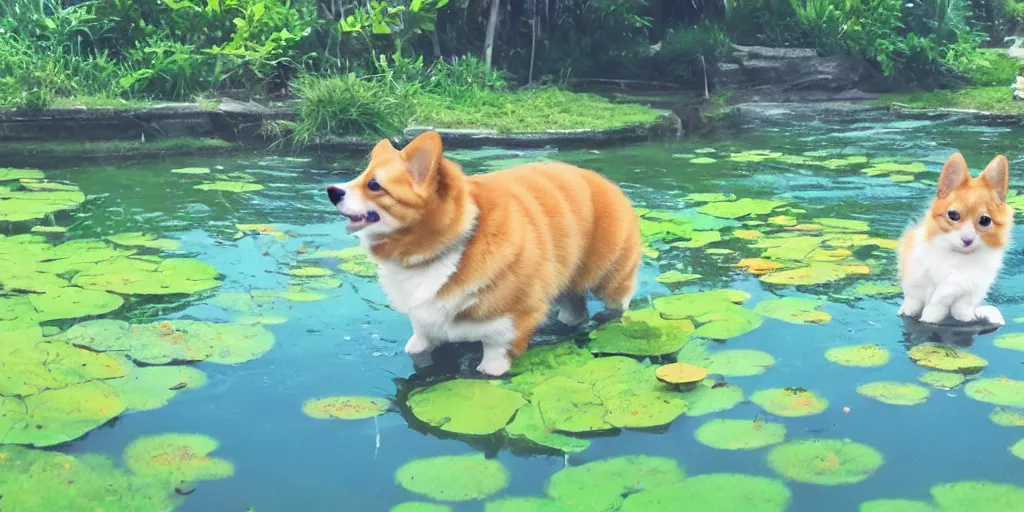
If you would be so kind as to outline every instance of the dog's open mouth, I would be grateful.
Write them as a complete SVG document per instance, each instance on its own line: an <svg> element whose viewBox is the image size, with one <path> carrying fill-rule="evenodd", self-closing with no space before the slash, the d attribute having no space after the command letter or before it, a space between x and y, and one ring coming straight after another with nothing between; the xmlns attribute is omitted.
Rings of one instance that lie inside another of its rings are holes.
<svg viewBox="0 0 1024 512"><path fill-rule="evenodd" d="M370 210L364 214L356 215L342 214L349 219L346 229L349 233L353 233L367 227L367 226L380 220L380 216L377 212Z"/></svg>

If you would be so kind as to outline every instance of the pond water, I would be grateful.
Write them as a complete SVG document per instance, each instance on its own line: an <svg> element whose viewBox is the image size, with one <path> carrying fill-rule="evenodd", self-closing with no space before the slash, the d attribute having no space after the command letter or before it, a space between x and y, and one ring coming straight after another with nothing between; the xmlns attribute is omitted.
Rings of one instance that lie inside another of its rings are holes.
<svg viewBox="0 0 1024 512"><path fill-rule="evenodd" d="M61 464L68 472L84 463L87 473L56 487L54 471L9 463L35 457L10 444L0 446L0 511L33 510L28 494L69 497L61 510L83 509L90 500L123 500L103 510L140 510L130 497L145 479L206 469L210 478L179 484L178 511L385 511L403 502L424 502L401 510L552 510L858 510L861 503L882 498L916 500L921 508L879 508L873 510L969 510L1024 510L1021 487L944 486L954 482L983 481L1024 486L1024 445L1011 452L1024 433L1024 417L1024 351L1008 333L1023 332L1021 250L1012 247L990 298L1009 323L995 332L926 328L897 318L893 241L930 201L941 164L958 149L976 173L998 152L1011 158L1011 184L1019 184L1020 132L947 121L898 121L876 114L792 113L749 120L733 139L660 142L588 151L453 151L449 155L472 173L498 169L516 162L555 158L594 169L619 182L643 215L647 256L633 309L659 314L586 327L603 335L545 330L534 346L570 340L557 369L533 369L536 379L498 384L523 395L554 424L593 423L573 441L556 436L553 444L584 449L566 454L502 432L515 409L478 393L452 398L437 390L436 410L419 409L420 421L404 402L410 391L456 377L473 380L479 345L440 354L460 361L416 372L402 348L411 331L407 319L392 310L368 267L350 250L356 243L323 192L324 184L348 179L362 169L363 160L246 155L83 166L39 161L46 180L74 183L86 196L77 208L40 219L0 223L0 279L8 290L0 298L0 355L20 337L30 349L7 352L0 366L0 443L35 444L76 457ZM124 468L126 447L139 438L169 433L202 434L220 443L208 455L230 462L232 470L175 446L117 473L89 455L102 455ZM86 391L64 399L81 404L42 419L18 417L36 396L96 382L111 384L107 405L123 412L112 422L87 410L95 402ZM621 399L590 389L616 377L615 371L591 381L570 370L587 363L590 352L630 352L630 343L662 354L616 368L641 378L623 379ZM362 396L395 401L387 413L359 419L317 419L302 412L307 400L331 396ZM36 345L42 333L46 342L106 350L123 371L96 376L57 369L62 356ZM50 271L26 246L149 232L174 243L113 238L125 245L82 246L60 257L80 256L81 263ZM60 286L40 285L28 310L13 276L37 264L33 280L48 272L105 296L56 302L45 313L38 296L61 296ZM685 340L681 359L712 371L695 392L661 386L638 365L671 363ZM117 384L141 371L136 366L188 361L206 377L190 373L154 380L158 398L142 407L130 396L141 384ZM183 320L245 325L249 343L228 354L200 347L218 334L174 324ZM157 334L133 340L122 324L89 336L60 331L98 318L146 324ZM549 386L546 398L532 392L560 371L602 398L585 400ZM436 460L406 468L402 486L395 482L398 468L417 459L478 453L501 464L465 459L463 475ZM605 460L626 462L588 474L565 474L550 491L563 501L544 501L547 481L562 469ZM951 389L919 381L927 364L967 366L966 384L949 372L931 375ZM742 292L676 303L657 298L723 288ZM146 266L188 257L210 265L172 271ZM907 384L888 392L890 404L867 396L876 381ZM42 386L32 352L42 350L54 377ZM729 473L760 476L776 480L690 479L695 475ZM18 236L37 224L67 227L67 232ZM154 295L149 283L163 271L163 290L191 292ZM757 392L782 388L783 410ZM829 348L876 344L853 352L863 364ZM457 434L460 424L486 424L478 436ZM919 365L909 357L915 346L934 349ZM240 191L196 189L221 180ZM599 496L588 506L568 507L582 496ZM482 499L444 501L462 493ZM765 303L783 296L809 300ZM652 498L658 484L671 489ZM663 459L613 459L632 455Z"/></svg>

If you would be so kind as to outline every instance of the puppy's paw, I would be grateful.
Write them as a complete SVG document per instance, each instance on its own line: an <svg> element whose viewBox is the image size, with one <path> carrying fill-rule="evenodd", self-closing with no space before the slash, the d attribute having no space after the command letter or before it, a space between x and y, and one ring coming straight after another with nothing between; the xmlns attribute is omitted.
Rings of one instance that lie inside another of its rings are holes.
<svg viewBox="0 0 1024 512"><path fill-rule="evenodd" d="M409 340L405 346L405 352L410 355L418 355L430 352L432 345L429 341L415 334Z"/></svg>
<svg viewBox="0 0 1024 512"><path fill-rule="evenodd" d="M982 320L994 325L1001 326L1005 326L1005 321L1001 313L995 306L987 305L983 306L980 306L974 310L977 319Z"/></svg>
<svg viewBox="0 0 1024 512"><path fill-rule="evenodd" d="M433 365L433 357L431 351L427 351L417 354L410 354L414 367L418 369L425 368Z"/></svg>
<svg viewBox="0 0 1024 512"><path fill-rule="evenodd" d="M911 300L905 300L898 311L898 315L901 316L913 318L918 317L922 312L924 305L922 302L910 299Z"/></svg>
<svg viewBox="0 0 1024 512"><path fill-rule="evenodd" d="M564 306L559 308L557 319L561 323L571 327L578 327L588 320L589 316L585 310L581 312L567 306Z"/></svg>
<svg viewBox="0 0 1024 512"><path fill-rule="evenodd" d="M930 324L938 324L942 322L947 315L947 310L942 308L926 307L923 311L919 319L920 322Z"/></svg>
<svg viewBox="0 0 1024 512"><path fill-rule="evenodd" d="M979 319L974 308L968 307L953 307L950 312L950 314L955 320L966 323L970 323Z"/></svg>
<svg viewBox="0 0 1024 512"><path fill-rule="evenodd" d="M493 377L499 377L505 374L510 369L511 365L510 361L507 358L503 357L499 359L487 359L485 358L477 368L478 371L486 375Z"/></svg>

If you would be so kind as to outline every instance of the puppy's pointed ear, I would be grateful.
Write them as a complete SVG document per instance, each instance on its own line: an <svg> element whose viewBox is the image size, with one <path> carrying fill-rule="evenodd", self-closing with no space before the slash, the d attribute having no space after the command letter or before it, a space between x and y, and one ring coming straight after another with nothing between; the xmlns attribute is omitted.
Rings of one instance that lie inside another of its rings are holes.
<svg viewBox="0 0 1024 512"><path fill-rule="evenodd" d="M1003 155L997 155L986 167L980 176L986 186L996 194L1000 202L1005 202L1008 193L1009 171L1009 160Z"/></svg>
<svg viewBox="0 0 1024 512"><path fill-rule="evenodd" d="M426 190L438 177L438 171L443 155L443 145L440 135L435 131L427 131L414 138L401 152L401 156L408 166L408 170L418 190Z"/></svg>
<svg viewBox="0 0 1024 512"><path fill-rule="evenodd" d="M385 138L379 141L372 150L370 156L371 160L374 159L380 158L388 154L392 154L398 151L393 147L393 146L390 140Z"/></svg>
<svg viewBox="0 0 1024 512"><path fill-rule="evenodd" d="M968 183L970 178L970 174L965 159L961 153L957 152L952 155L944 165L938 182L937 197L943 199L947 197L956 189Z"/></svg>

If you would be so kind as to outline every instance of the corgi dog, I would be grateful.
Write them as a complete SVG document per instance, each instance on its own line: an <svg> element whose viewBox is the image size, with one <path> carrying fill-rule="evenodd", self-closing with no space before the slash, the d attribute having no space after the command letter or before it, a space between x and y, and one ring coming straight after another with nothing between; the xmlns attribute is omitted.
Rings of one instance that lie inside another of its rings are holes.
<svg viewBox="0 0 1024 512"><path fill-rule="evenodd" d="M904 232L899 243L899 274L905 300L899 310L900 315L919 319L922 323L937 324L949 317L961 322L983 321L996 326L1006 325L1002 315L993 305L981 305L1002 266L1003 256L1009 242L1014 220L1014 211L1006 202L1009 180L1009 162L1004 155L997 155L978 177L972 178L964 157L959 152L952 155L944 165L939 179L936 196L922 219Z"/></svg>
<svg viewBox="0 0 1024 512"><path fill-rule="evenodd" d="M492 377L502 376L525 350L537 327L545 321L552 305L558 305L558 321L575 327L588 320L586 293L593 292L614 315L627 309L636 290L637 271L641 264L641 237L638 218L630 202L618 186L595 172L562 163L535 163L481 175L466 176L459 165L444 156L441 135L427 130L398 151L386 138L373 147L366 170L353 180L327 186L327 194L340 213L348 218L347 231L356 235L371 260L377 264L379 281L394 308L409 317L413 333L404 347L418 365L428 363L430 352L441 343L482 341L483 357L477 371Z"/></svg>

